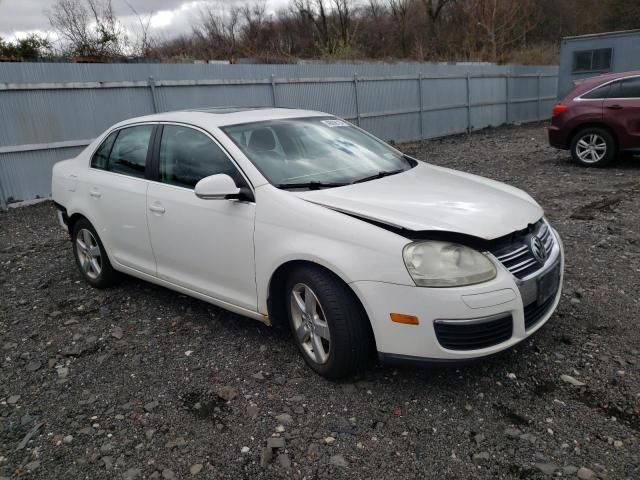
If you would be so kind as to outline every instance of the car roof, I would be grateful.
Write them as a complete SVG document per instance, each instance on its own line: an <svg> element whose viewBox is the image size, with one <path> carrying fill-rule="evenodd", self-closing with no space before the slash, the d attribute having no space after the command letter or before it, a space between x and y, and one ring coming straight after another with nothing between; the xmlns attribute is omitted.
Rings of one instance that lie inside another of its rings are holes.
<svg viewBox="0 0 640 480"><path fill-rule="evenodd" d="M281 119L330 116L330 114L316 111L296 109L263 107L207 107L195 109L167 112L132 118L121 122L116 126L124 126L130 124L145 122L173 122L190 124L204 128L211 127L218 128L231 125Z"/></svg>
<svg viewBox="0 0 640 480"><path fill-rule="evenodd" d="M576 85L588 84L592 86L595 85L620 78L632 76L640 76L640 70L633 71L619 72L611 73L607 73L586 78L575 81Z"/></svg>

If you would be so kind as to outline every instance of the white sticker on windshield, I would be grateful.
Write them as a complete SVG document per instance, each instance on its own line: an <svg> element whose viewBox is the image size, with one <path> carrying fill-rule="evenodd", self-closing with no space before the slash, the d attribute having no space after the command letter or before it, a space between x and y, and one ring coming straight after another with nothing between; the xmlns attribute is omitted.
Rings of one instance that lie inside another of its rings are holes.
<svg viewBox="0 0 640 480"><path fill-rule="evenodd" d="M324 120L320 122L331 128L338 127L344 127L349 126L344 121L338 120Z"/></svg>

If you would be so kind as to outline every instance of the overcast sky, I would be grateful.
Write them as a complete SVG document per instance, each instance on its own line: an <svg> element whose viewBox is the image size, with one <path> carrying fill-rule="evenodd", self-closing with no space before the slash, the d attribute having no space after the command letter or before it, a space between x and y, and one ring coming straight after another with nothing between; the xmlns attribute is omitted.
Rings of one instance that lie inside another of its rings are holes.
<svg viewBox="0 0 640 480"><path fill-rule="evenodd" d="M153 13L151 25L155 32L161 36L170 37L180 33L186 33L191 31L189 24L194 15L200 10L201 6L207 3L229 5L238 4L243 5L253 0L127 0L141 15ZM29 33L48 34L50 27L46 12L55 4L57 0L0 0L0 38L11 40ZM115 10L125 27L134 24L136 20L131 11L124 0L112 0ZM289 4L288 0L267 0L267 9L272 12Z"/></svg>

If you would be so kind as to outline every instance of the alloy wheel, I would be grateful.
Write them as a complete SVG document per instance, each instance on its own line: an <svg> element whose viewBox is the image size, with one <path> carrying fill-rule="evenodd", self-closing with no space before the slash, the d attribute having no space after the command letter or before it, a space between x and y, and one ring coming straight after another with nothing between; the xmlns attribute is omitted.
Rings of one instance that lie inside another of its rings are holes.
<svg viewBox="0 0 640 480"><path fill-rule="evenodd" d="M97 279L99 277L102 270L102 261L100 248L96 239L90 230L84 228L79 230L76 237L76 251L80 267L87 277L93 280Z"/></svg>
<svg viewBox="0 0 640 480"><path fill-rule="evenodd" d="M580 160L590 164L600 162L605 156L607 152L607 145L605 139L598 134L590 133L581 138L576 145L576 153Z"/></svg>
<svg viewBox="0 0 640 480"><path fill-rule="evenodd" d="M331 349L331 339L329 326L321 305L312 289L308 286L302 283L298 283L293 288L290 296L291 308L291 312L294 334L302 347L303 352L314 362L318 364L324 364L328 361Z"/></svg>

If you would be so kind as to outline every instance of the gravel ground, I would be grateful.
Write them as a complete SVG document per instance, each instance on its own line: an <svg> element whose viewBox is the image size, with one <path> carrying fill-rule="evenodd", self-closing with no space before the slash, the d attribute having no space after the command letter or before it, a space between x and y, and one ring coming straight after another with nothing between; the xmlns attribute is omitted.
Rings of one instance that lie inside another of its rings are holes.
<svg viewBox="0 0 640 480"><path fill-rule="evenodd" d="M394 369L377 367L343 384L326 381L307 369L288 335L179 294L131 278L107 292L89 289L76 271L68 239L55 223L53 207L49 202L0 214L0 476L49 479L158 478L544 478L551 475L575 478L640 478L640 348L638 292L640 288L640 159L631 159L606 170L584 169L570 164L567 154L547 147L543 124L498 129L405 146L406 151L433 163L476 173L524 188L540 202L565 241L567 256L565 292L559 309L544 329L514 350L461 369Z"/></svg>

